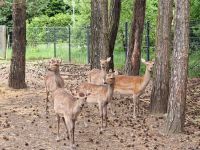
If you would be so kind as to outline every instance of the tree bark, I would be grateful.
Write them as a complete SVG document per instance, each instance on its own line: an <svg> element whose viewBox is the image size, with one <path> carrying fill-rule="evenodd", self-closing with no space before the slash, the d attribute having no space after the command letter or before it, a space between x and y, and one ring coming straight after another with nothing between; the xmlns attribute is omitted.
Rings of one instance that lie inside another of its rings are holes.
<svg viewBox="0 0 200 150"><path fill-rule="evenodd" d="M91 52L90 50L90 55L91 69L95 68L99 68L100 70L100 50L101 52L100 45L100 40L101 26L101 22L100 24L101 20L100 7L100 2L97 0L92 0L91 3L91 37L90 48Z"/></svg>
<svg viewBox="0 0 200 150"><path fill-rule="evenodd" d="M135 0L135 3L133 12L134 14L131 27L131 31L129 43L129 48L127 54L126 62L125 67L125 73L128 75L139 75L140 66L141 50L142 38L144 26L145 13L146 5L146 0Z"/></svg>
<svg viewBox="0 0 200 150"><path fill-rule="evenodd" d="M100 41L100 47L101 51L100 55L101 57L99 58L106 60L109 56L109 33L108 18L108 1L106 0L101 0L100 3L100 7L101 19L102 17L101 22L102 20L101 24L101 28L100 37L101 37L99 43Z"/></svg>
<svg viewBox="0 0 200 150"><path fill-rule="evenodd" d="M114 70L114 59L113 55L115 43L118 31L120 17L121 5L121 0L111 0L110 9L111 7L109 17L109 57L111 57L111 60L109 64L109 68L113 70Z"/></svg>
<svg viewBox="0 0 200 150"><path fill-rule="evenodd" d="M156 58L155 69L155 73L153 81L153 87L151 95L150 110L153 113L166 113L167 111L167 107L169 91L169 51L171 47L170 44L170 33L171 29L172 13L172 0L167 0L169 1L163 0L159 0L159 6L157 24L157 28L156 49Z"/></svg>
<svg viewBox="0 0 200 150"><path fill-rule="evenodd" d="M178 133L183 131L183 128L185 120L185 110L186 100L187 78L188 61L189 39L189 0L176 0L175 5L175 12L176 10L175 17L175 29L174 40L172 66L171 75L171 79L170 83L171 83L169 100L167 113L166 132L169 133Z"/></svg>
<svg viewBox="0 0 200 150"><path fill-rule="evenodd" d="M14 0L13 3L13 48L12 46L13 50L11 61L9 77L9 87L11 87L17 89L25 88L26 87L25 78L25 61L26 43L26 1L24 0Z"/></svg>
<svg viewBox="0 0 200 150"><path fill-rule="evenodd" d="M113 56L114 47L118 29L119 23L120 14L121 6L121 0L111 0L111 12L112 13L108 14L108 2L107 0L103 0L99 1L97 0L93 0L95 1L91 1L91 17L91 47L90 45L91 51L90 55L91 57L90 61L91 63L91 69L94 68L100 68L100 59L106 59L111 56L111 61L109 65L109 68L114 69Z"/></svg>

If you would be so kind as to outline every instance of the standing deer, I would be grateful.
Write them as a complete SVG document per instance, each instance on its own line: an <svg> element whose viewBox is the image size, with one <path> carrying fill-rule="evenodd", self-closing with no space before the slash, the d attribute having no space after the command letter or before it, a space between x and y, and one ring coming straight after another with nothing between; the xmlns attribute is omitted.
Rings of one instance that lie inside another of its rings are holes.
<svg viewBox="0 0 200 150"><path fill-rule="evenodd" d="M67 132L67 138L70 139L72 148L73 147L75 147L74 142L75 144L74 138L75 122L77 119L77 117L79 114L86 101L87 97L87 95L83 93L78 93L78 96L74 96L70 94L62 88L57 88L53 93L52 95L54 100L54 109L57 116L58 125L57 136L57 140L59 140L60 121L61 115L63 116L62 118L66 128Z"/></svg>
<svg viewBox="0 0 200 150"><path fill-rule="evenodd" d="M90 94L87 98L87 103L96 103L98 104L101 118L101 122L102 128L103 130L103 122L105 119L105 127L107 127L107 106L108 104L112 99L114 87L115 78L113 73L109 74L108 75L107 73L106 78L104 82L104 85L98 85L90 83L83 83L76 88L76 90L80 92L84 92L86 91L90 93ZM86 121L85 124L86 126Z"/></svg>
<svg viewBox="0 0 200 150"><path fill-rule="evenodd" d="M99 69L92 69L92 70L88 72L88 81L89 83L93 83L97 85L101 85L103 84L107 73L108 65L111 59L111 57L107 58L106 60L102 59L100 61L101 70Z"/></svg>
<svg viewBox="0 0 200 150"><path fill-rule="evenodd" d="M134 76L120 75L116 75L115 78L114 88L114 92L119 92L121 94L132 94L133 100L134 109L133 112L133 116L135 119L136 115L136 107L137 105L137 110L139 113L139 97L145 89L149 82L150 81L152 69L153 69L154 61L149 61L147 62L143 59L141 59L142 63L144 63L146 65L146 69L145 74L144 76Z"/></svg>
<svg viewBox="0 0 200 150"><path fill-rule="evenodd" d="M45 85L47 97L46 98L46 113L48 113L48 104L49 100L48 97L50 93L54 91L58 88L63 88L64 86L64 81L60 74L59 67L61 64L61 60L52 59L49 61L49 65L47 73L45 79Z"/></svg>

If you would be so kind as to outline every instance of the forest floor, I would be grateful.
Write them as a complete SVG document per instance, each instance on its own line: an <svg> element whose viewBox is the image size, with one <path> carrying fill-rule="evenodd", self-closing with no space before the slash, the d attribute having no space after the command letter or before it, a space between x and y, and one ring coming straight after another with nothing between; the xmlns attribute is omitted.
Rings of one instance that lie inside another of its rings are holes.
<svg viewBox="0 0 200 150"><path fill-rule="evenodd" d="M133 110L130 104L131 102L131 97L127 96L120 96L115 93L113 100L113 104L116 115L113 116L108 109L108 126L105 131L100 132L100 119L98 110L95 105L89 105L83 108L82 112L78 118L76 125L75 136L75 141L78 149L83 150L186 150L191 149L195 150L200 149L200 78L189 79L187 94L187 101L185 129L184 133L173 135L167 135L163 132L164 130L165 116L153 116L148 112L151 84L151 82L140 99L141 103L140 107L142 112L135 120L132 116ZM8 82L9 64L3 63L0 64L0 150L61 150L68 149L69 144L63 123L61 123L61 134L62 140L59 142L56 141L57 127L57 122L55 114L53 110L53 102L51 101L49 118L47 118L45 111L45 100L46 96L43 78L45 74L45 68L43 64L39 62L28 62L26 69L26 79L28 88L23 90L16 90L8 88L7 84ZM89 67L84 65L75 65L65 64L61 66L61 73L65 80L66 89L76 86L87 79L85 74ZM86 115L88 119L88 127L84 128L83 115Z"/></svg>

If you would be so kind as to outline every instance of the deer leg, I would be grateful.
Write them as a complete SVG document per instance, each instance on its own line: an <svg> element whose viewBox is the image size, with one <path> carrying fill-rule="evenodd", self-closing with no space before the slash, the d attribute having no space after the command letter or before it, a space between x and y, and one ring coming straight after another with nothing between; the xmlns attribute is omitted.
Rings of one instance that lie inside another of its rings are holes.
<svg viewBox="0 0 200 150"><path fill-rule="evenodd" d="M133 94L133 118L136 118L136 98Z"/></svg>
<svg viewBox="0 0 200 150"><path fill-rule="evenodd" d="M136 97L137 109L137 113L138 115L140 111L139 108L139 104L140 106L139 102L139 98L137 97Z"/></svg>
<svg viewBox="0 0 200 150"><path fill-rule="evenodd" d="M107 127L107 104L105 104L103 108L103 114L105 121L105 127Z"/></svg>
<svg viewBox="0 0 200 150"><path fill-rule="evenodd" d="M101 120L101 126L103 130L103 108L102 104L99 104L99 108Z"/></svg>
<svg viewBox="0 0 200 150"><path fill-rule="evenodd" d="M109 104L111 113L114 117L116 115L114 111L113 110L113 105L111 101L110 100L110 104Z"/></svg>
<svg viewBox="0 0 200 150"><path fill-rule="evenodd" d="M69 133L66 122L64 117L62 117L65 127L67 132L66 131L67 137L68 140L69 138Z"/></svg>
<svg viewBox="0 0 200 150"><path fill-rule="evenodd" d="M46 114L48 114L48 106L49 98L48 100L49 93L50 92L46 91L47 96L46 99Z"/></svg>
<svg viewBox="0 0 200 150"><path fill-rule="evenodd" d="M86 119L87 119L85 114L81 113L83 114L84 124L85 127L89 127L88 126Z"/></svg>
<svg viewBox="0 0 200 150"><path fill-rule="evenodd" d="M75 120L72 120L72 143L74 146L75 142L74 134L75 130Z"/></svg>
<svg viewBox="0 0 200 150"><path fill-rule="evenodd" d="M57 136L56 141L59 141L60 139L59 131L60 129L60 117L58 113L57 116Z"/></svg>
<svg viewBox="0 0 200 150"><path fill-rule="evenodd" d="M74 144L73 146L74 141L73 132L73 123L72 118L71 118L66 115L64 115L65 120L66 122L69 135L70 139L71 146L73 149Z"/></svg>

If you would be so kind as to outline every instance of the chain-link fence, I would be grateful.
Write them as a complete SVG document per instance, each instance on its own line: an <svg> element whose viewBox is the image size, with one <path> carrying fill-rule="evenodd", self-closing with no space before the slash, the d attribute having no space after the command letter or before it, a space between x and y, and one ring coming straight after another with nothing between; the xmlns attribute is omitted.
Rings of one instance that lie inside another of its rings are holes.
<svg viewBox="0 0 200 150"><path fill-rule="evenodd" d="M41 59L45 59L54 57L58 57L63 59L64 61L76 63L83 63L83 64L87 63L87 54L89 47L89 42L87 41L89 36L89 32L87 27L82 27L80 28L68 26L66 27L57 27L31 28L27 28L26 37L27 42L26 45L26 57L28 60ZM8 40L8 47L7 56L8 60L11 56L12 46L12 28L7 28L8 34L7 33Z"/></svg>
<svg viewBox="0 0 200 150"><path fill-rule="evenodd" d="M28 60L43 59L55 57L63 58L62 59L67 62L86 64L88 63L89 57L90 28L88 27L74 27L69 26L65 27L50 27L38 28L27 28L26 41L27 39L26 57ZM195 72L199 72L200 68L200 59L195 58L200 55L200 21L190 21L190 48L189 57L190 55L189 68ZM120 25L116 42L115 46L114 57L115 66L118 68L123 68L125 61L126 53L128 46L130 23L125 23ZM155 27L151 27L151 24L148 20L145 24L143 35L142 54L148 60L150 55L154 57L155 43L155 38L154 40L156 34ZM8 43L7 50L7 59L11 58L12 44L12 28L7 28L7 39Z"/></svg>

